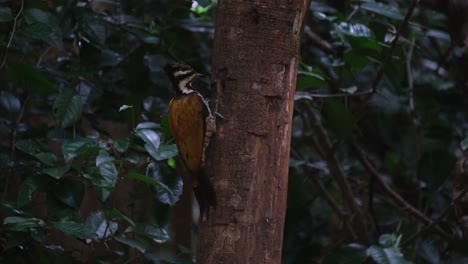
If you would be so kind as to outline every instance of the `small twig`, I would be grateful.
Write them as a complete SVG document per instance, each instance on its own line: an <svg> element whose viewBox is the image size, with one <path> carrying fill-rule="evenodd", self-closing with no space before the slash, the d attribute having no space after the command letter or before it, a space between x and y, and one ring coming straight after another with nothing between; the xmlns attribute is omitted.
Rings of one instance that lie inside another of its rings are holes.
<svg viewBox="0 0 468 264"><path fill-rule="evenodd" d="M406 28L413 13L420 0L414 0L410 7L402 23L397 30L393 39L391 42L380 68L371 86L370 91L361 107L356 111L356 118L354 123L357 123L362 117L366 113L365 109L371 98L377 91L377 88L380 83L393 56L396 47L400 37L404 29Z"/></svg>
<svg viewBox="0 0 468 264"><path fill-rule="evenodd" d="M313 97L322 98L328 98L345 97L358 96L367 95L373 93L373 91L372 90L369 90L360 92L352 93L343 93L327 94L323 94L311 93L303 91L296 92L296 95L305 95Z"/></svg>
<svg viewBox="0 0 468 264"><path fill-rule="evenodd" d="M392 41L381 66L373 83L372 82L371 91L375 92L382 79L387 67L390 62L390 61L393 56L393 54L398 42L401 34L408 24L411 17L414 11L414 10L419 2L419 0L414 0L404 19L402 23L396 32L394 37Z"/></svg>
<svg viewBox="0 0 468 264"><path fill-rule="evenodd" d="M347 180L344 172L339 162L336 157L334 152L328 135L321 123L320 118L318 114L311 111L309 111L310 121L318 139L317 141L321 147L322 151L326 154L322 158L326 161L330 170L330 173L336 182L342 193L343 199L348 206L351 211L352 218L357 216L360 218L357 220L353 220L353 223L360 225L360 230L367 234L367 221L366 217L361 210L359 206L354 198L353 192Z"/></svg>
<svg viewBox="0 0 468 264"><path fill-rule="evenodd" d="M23 10L24 4L24 0L22 0L21 3L20 9L16 16L15 16L13 24L13 28L8 42L5 50L5 54L1 66L0 64L0 69L2 69L6 63L6 62L8 55L8 51L11 45L12 40L14 36L16 29L17 21Z"/></svg>
<svg viewBox="0 0 468 264"><path fill-rule="evenodd" d="M338 204L333 198L327 191L322 184L317 178L316 175L311 175L309 172L309 177L315 185L316 186L318 191L321 196L330 206L341 219L343 222L345 227L351 235L353 239L357 239L358 237L354 231L347 218L347 214L342 210Z"/></svg>
<svg viewBox="0 0 468 264"><path fill-rule="evenodd" d="M356 142L352 142L352 146L354 150L358 155L358 157L361 163L370 175L375 178L377 182L386 194L395 202L400 206L403 207L404 211L414 218L428 225L433 225L433 221L419 210L413 206L409 203L389 186L382 178L379 172L376 170L364 151ZM452 237L437 225L433 228L438 234L448 241L451 241Z"/></svg>
<svg viewBox="0 0 468 264"><path fill-rule="evenodd" d="M450 212L457 202L461 200L465 195L468 191L468 187L465 187L452 201L450 205L444 211L440 216L431 223L427 225L422 228L411 237L402 243L402 247L409 245L414 240L428 231L433 227L441 222L446 215Z"/></svg>
<svg viewBox="0 0 468 264"><path fill-rule="evenodd" d="M49 46L45 49L45 50L40 56L36 64L36 67L40 66L40 64L41 64L44 57L51 49L53 47Z"/></svg>
<svg viewBox="0 0 468 264"><path fill-rule="evenodd" d="M414 87L412 69L411 64L414 47L415 41L416 40L412 39L408 50L406 56L407 56L406 61L407 78L408 86L408 92L409 108L412 114L415 110L414 95Z"/></svg>

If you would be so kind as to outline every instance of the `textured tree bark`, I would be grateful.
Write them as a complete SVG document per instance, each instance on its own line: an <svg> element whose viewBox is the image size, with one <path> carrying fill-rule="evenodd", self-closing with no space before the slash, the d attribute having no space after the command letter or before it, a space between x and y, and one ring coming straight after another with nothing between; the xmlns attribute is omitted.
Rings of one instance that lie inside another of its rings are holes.
<svg viewBox="0 0 468 264"><path fill-rule="evenodd" d="M218 129L207 152L206 171L213 183L217 193L218 203L217 209L211 213L209 219L201 223L197 254L197 263L280 263L287 194L287 180L289 159L291 127L296 77L303 20L309 5L309 0L270 0L240 1L222 0L218 2L213 64L213 73L216 86L218 111L225 119L218 119Z"/></svg>

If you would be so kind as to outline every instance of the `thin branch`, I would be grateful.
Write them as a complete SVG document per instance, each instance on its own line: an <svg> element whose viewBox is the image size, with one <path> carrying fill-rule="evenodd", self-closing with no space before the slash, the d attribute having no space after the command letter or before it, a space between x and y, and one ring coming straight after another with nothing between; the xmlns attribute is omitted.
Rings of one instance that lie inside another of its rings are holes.
<svg viewBox="0 0 468 264"><path fill-rule="evenodd" d="M376 91L377 87L380 83L389 64L400 37L403 31L406 27L407 26L412 15L416 7L420 0L414 0L407 13L402 23L395 34L395 35L392 41L381 66L373 83L372 82L371 90L373 93Z"/></svg>
<svg viewBox="0 0 468 264"><path fill-rule="evenodd" d="M408 91L409 108L412 114L415 110L414 95L414 86L412 70L411 64L415 41L416 40L412 39L408 50L406 56L406 69L407 73Z"/></svg>
<svg viewBox="0 0 468 264"><path fill-rule="evenodd" d="M402 247L404 247L408 245L417 238L427 232L436 225L438 225L443 219L452 209L455 205L457 203L463 198L468 191L468 187L465 187L452 201L451 203L440 216L431 223L427 225L422 228L411 237L402 243Z"/></svg>
<svg viewBox="0 0 468 264"><path fill-rule="evenodd" d="M354 231L347 218L347 214L342 210L338 204L324 187L321 182L317 179L316 175L311 175L309 172L309 177L316 186L318 191L321 196L330 206L340 218L343 221L344 225L347 230L351 235L353 239L357 239L358 237Z"/></svg>
<svg viewBox="0 0 468 264"><path fill-rule="evenodd" d="M362 117L366 113L365 109L371 98L377 91L377 88L381 81L392 58L401 34L408 24L411 17L414 11L420 0L413 0L413 1L402 23L397 30L383 61L372 84L368 94L363 103L361 107L356 111L356 118L354 123L357 123Z"/></svg>
<svg viewBox="0 0 468 264"><path fill-rule="evenodd" d="M2 69L6 63L6 62L8 55L8 51L11 45L12 40L14 36L16 29L17 21L23 10L24 6L24 0L22 0L21 3L20 9L16 16L15 16L13 24L13 28L8 42L6 47L5 52L4 58L1 65L0 64L0 69Z"/></svg>
<svg viewBox="0 0 468 264"><path fill-rule="evenodd" d="M330 170L330 173L336 182L342 193L344 201L348 204L348 206L351 211L353 217L360 217L357 221L352 222L360 225L360 229L366 233L368 228L367 223L368 222L366 217L361 210L355 199L351 188L349 185L344 172L340 164L335 155L333 147L331 143L328 135L321 123L320 117L317 112L309 111L310 121L311 119L313 130L315 131L317 140L318 143L325 154L322 158L326 161Z"/></svg>
<svg viewBox="0 0 468 264"><path fill-rule="evenodd" d="M364 151L356 142L352 142L352 146L354 150L358 155L358 157L361 163L370 175L375 178L382 189L390 198L400 206L403 207L404 211L414 218L428 225L434 225L434 221L432 220L419 210L413 206L409 203L389 186L382 178L379 172L376 170ZM448 241L452 239L451 235L447 233L443 230L437 225L433 228L438 234Z"/></svg>
<svg viewBox="0 0 468 264"><path fill-rule="evenodd" d="M344 93L326 94L311 93L304 91L300 91L296 92L296 95L305 95L318 98L328 98L345 97L360 96L367 95L373 93L373 91L372 90L368 90L366 91L359 92L353 93Z"/></svg>

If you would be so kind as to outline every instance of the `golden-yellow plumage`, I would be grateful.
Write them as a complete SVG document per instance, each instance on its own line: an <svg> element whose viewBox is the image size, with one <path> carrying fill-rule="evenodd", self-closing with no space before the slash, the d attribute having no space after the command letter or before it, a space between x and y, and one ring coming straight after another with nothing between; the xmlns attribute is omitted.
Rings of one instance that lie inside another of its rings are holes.
<svg viewBox="0 0 468 264"><path fill-rule="evenodd" d="M188 170L195 173L201 168L203 155L203 148L205 132L205 126L206 110L204 109L205 105L202 98L196 93L190 93L192 94L181 95L172 99L169 105L169 126L179 150L181 156Z"/></svg>

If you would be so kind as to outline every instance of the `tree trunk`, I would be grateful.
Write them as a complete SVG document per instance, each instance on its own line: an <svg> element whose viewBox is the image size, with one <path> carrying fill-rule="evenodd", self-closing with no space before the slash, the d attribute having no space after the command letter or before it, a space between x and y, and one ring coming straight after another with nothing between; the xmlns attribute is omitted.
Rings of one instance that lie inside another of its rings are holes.
<svg viewBox="0 0 468 264"><path fill-rule="evenodd" d="M287 194L287 181L292 117L302 23L309 6L309 0L246 1L234 1L222 0L218 2L213 64L213 73L216 86L218 111L225 119L218 118L218 129L207 152L206 171L213 183L217 194L218 206L201 225L197 254L197 263L281 263L283 231Z"/></svg>

